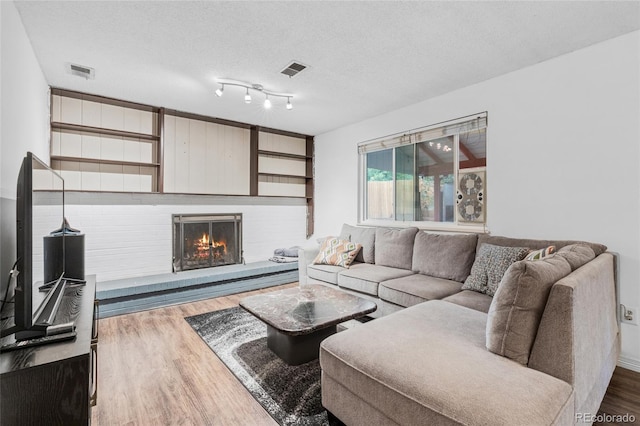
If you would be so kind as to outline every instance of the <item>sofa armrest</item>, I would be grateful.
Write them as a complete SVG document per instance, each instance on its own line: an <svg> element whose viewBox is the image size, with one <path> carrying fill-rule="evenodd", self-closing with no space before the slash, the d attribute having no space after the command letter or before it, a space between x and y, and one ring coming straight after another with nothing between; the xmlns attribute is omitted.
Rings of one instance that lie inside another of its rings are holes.
<svg viewBox="0 0 640 426"><path fill-rule="evenodd" d="M299 285L305 285L308 283L307 266L312 263L315 258L319 252L319 246L311 246L304 248L298 249L298 258L299 280Z"/></svg>
<svg viewBox="0 0 640 426"><path fill-rule="evenodd" d="M606 252L576 270L556 283L552 288L538 331L529 362L530 367L546 373L572 384L576 395L576 412L596 414L599 406L615 367L620 348L620 337L617 319L617 307L615 283L615 259L612 253Z"/></svg>

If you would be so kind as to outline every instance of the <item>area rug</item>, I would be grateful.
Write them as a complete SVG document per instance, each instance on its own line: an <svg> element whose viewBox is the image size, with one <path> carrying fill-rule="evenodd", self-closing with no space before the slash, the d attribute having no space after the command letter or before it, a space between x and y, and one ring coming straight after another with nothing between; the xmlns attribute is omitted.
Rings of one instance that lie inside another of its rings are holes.
<svg viewBox="0 0 640 426"><path fill-rule="evenodd" d="M248 390L253 396L280 425L328 425L327 414L321 405L320 378L321 372L318 359L298 366L289 366L269 350L266 343L266 325L240 307L227 309L184 318L220 359Z"/></svg>

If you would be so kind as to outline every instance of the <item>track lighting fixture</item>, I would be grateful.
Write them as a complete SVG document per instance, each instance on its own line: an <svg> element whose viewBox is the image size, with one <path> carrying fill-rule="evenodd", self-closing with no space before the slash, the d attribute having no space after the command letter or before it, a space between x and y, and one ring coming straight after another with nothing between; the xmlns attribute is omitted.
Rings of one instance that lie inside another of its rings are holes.
<svg viewBox="0 0 640 426"><path fill-rule="evenodd" d="M218 97L222 96L225 85L230 86L235 86L244 87L246 91L244 98L246 104L251 103L252 99L249 89L264 93L266 97L263 105L265 109L270 109L272 106L272 102L268 97L279 97L287 99L286 108L288 110L294 109L291 100L294 96L293 94L287 93L274 92L266 89L261 85L226 79L220 79L216 82L222 86L215 91L215 92Z"/></svg>

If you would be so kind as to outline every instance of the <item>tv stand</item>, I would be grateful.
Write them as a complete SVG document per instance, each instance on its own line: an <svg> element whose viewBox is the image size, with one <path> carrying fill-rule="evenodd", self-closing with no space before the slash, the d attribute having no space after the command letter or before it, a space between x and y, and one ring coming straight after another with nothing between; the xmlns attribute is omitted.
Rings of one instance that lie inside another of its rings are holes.
<svg viewBox="0 0 640 426"><path fill-rule="evenodd" d="M0 353L0 393L2 397L2 410L0 410L0 424L4 425L48 424L85 425L90 424L91 406L96 403L97 357L97 306L95 302L95 276L87 276L86 285L67 285L61 298L58 310L53 322L48 328L53 332L61 332L44 338L73 339L38 345L18 348ZM0 341L2 345L20 343L15 341L15 336L6 336ZM75 324L75 331L68 332L69 324Z"/></svg>

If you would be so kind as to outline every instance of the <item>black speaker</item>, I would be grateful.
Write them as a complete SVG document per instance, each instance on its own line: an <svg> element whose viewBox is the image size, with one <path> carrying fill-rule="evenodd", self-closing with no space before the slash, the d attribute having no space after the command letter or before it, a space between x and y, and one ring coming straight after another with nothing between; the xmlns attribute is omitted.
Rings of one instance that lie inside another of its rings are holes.
<svg viewBox="0 0 640 426"><path fill-rule="evenodd" d="M84 280L85 276L84 264L85 260L85 247L83 234L65 234L64 237L61 235L50 235L43 237L44 243L44 283L56 280L64 271L64 277L73 279ZM63 240L64 242L64 264L63 261Z"/></svg>

